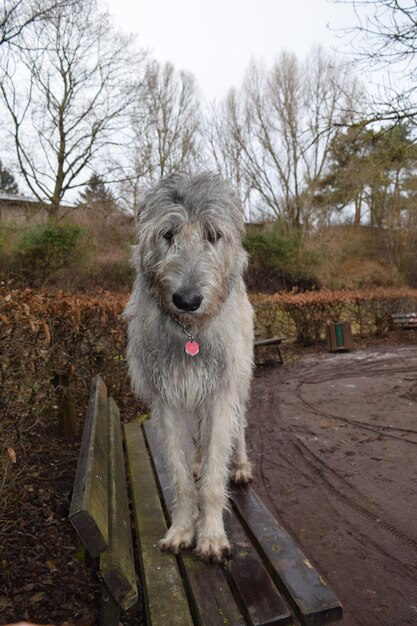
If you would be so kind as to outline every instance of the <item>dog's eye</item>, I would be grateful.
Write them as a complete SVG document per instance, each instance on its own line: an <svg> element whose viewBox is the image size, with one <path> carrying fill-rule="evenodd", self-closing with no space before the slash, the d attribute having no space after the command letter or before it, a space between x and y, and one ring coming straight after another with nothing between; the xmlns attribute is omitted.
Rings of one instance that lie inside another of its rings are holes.
<svg viewBox="0 0 417 626"><path fill-rule="evenodd" d="M221 238L221 234L217 232L213 231L208 231L207 236L207 241L213 245Z"/></svg>
<svg viewBox="0 0 417 626"><path fill-rule="evenodd" d="M171 231L168 231L163 234L163 237L170 245L174 237L174 232L170 230Z"/></svg>

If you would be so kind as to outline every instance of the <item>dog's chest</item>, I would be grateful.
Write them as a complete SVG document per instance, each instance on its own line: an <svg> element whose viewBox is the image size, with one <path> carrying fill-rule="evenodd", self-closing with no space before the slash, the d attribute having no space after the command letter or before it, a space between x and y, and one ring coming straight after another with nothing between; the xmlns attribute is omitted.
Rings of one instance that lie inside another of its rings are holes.
<svg viewBox="0 0 417 626"><path fill-rule="evenodd" d="M168 402L185 407L197 406L203 403L207 397L215 393L224 381L226 369L226 352L223 346L217 345L207 337L198 337L199 351L196 355L191 355L186 352L187 337L176 336L160 336L152 343L145 346L147 354L147 369L157 394Z"/></svg>

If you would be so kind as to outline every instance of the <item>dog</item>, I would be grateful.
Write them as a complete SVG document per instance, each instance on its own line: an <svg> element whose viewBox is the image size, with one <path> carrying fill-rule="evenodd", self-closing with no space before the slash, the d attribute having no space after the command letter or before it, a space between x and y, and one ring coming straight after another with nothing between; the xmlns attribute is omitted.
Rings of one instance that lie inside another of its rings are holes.
<svg viewBox="0 0 417 626"><path fill-rule="evenodd" d="M245 442L245 415L253 368L253 312L242 277L247 265L247 255L242 245L244 231L243 210L231 185L217 174L203 173L197 175L173 174L163 179L145 195L138 212L134 263L137 275L130 299L125 310L128 326L127 359L132 386L136 394L150 407L152 417L157 423L162 448L175 492L175 500L171 526L159 544L160 549L176 553L196 543L196 553L205 562L221 562L232 553L224 527L223 514L228 498L227 486L229 479L240 485L248 484L252 478Z"/></svg>

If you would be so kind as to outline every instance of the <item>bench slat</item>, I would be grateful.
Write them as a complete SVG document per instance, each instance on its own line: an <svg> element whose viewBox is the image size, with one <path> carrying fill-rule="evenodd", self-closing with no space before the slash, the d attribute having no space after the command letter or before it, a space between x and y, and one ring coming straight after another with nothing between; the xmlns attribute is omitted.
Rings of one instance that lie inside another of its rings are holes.
<svg viewBox="0 0 417 626"><path fill-rule="evenodd" d="M80 538L92 557L96 557L107 548L108 536L108 500L107 477L107 389L100 376L95 376L90 395L77 469L69 517Z"/></svg>
<svg viewBox="0 0 417 626"><path fill-rule="evenodd" d="M280 345L285 338L279 338L274 338L256 340L254 342L254 346L256 347L274 345Z"/></svg>
<svg viewBox="0 0 417 626"><path fill-rule="evenodd" d="M193 622L175 556L171 554L161 552L157 546L159 539L165 534L167 527L153 471L140 425L134 422L124 425L124 430L128 461L129 474L138 539L138 551L140 560L148 622L151 626L192 626Z"/></svg>
<svg viewBox="0 0 417 626"><path fill-rule="evenodd" d="M254 348L263 347L276 346L279 361L283 366L283 359L280 347L280 344L287 338L283 337L276 337L272 338L264 339L259 339L254 341Z"/></svg>
<svg viewBox="0 0 417 626"><path fill-rule="evenodd" d="M408 318L394 319L393 322L395 327L399 327L407 329L413 328L417 328L417 318L412 317L414 318Z"/></svg>
<svg viewBox="0 0 417 626"><path fill-rule="evenodd" d="M128 500L124 457L119 410L113 399L108 398L108 445L109 467L108 481L109 495L109 545L106 551L100 555L100 572L108 588L120 606L124 609L128 609L136 603L138 596L137 592L129 508Z"/></svg>
<svg viewBox="0 0 417 626"><path fill-rule="evenodd" d="M417 313L413 312L414 313L402 313L392 314L391 317L395 327L399 327L403 329L412 329L417 330Z"/></svg>
<svg viewBox="0 0 417 626"><path fill-rule="evenodd" d="M233 558L226 565L227 570L242 600L249 618L248 623L258 626L282 626L292 623L292 616L271 578L265 569L259 556L248 538L236 516L232 513L227 516L226 529L232 545Z"/></svg>
<svg viewBox="0 0 417 626"><path fill-rule="evenodd" d="M185 574L193 598L200 622L206 626L223 626L227 624L231 626L242 626L246 623L238 607L220 566L207 566L198 559L189 551L184 551L178 556L184 566ZM171 512L174 499L173 492L162 457L157 440L156 432L152 420L145 420L144 428L149 448L151 452L162 494L169 516Z"/></svg>
<svg viewBox="0 0 417 626"><path fill-rule="evenodd" d="M103 585L102 590L100 608L100 617L99 626L119 626L120 622L120 607L109 591L105 585Z"/></svg>
<svg viewBox="0 0 417 626"><path fill-rule="evenodd" d="M281 587L301 623L309 626L325 624L342 619L343 615L342 608L338 600L297 546L295 542L277 522L250 486L244 490L240 488L233 488L232 495L233 503L238 514L256 546L264 555L266 565L270 564L270 573L275 582Z"/></svg>

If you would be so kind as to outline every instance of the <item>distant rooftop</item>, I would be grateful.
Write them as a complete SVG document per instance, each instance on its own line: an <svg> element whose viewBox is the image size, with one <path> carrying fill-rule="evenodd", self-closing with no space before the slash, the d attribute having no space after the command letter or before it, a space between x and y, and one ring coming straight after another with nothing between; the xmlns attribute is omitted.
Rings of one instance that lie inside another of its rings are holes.
<svg viewBox="0 0 417 626"><path fill-rule="evenodd" d="M13 202L21 204L34 204L38 205L42 203L38 199L20 194L13 194L4 192L0 190L0 201ZM61 202L60 205L61 208L75 208L76 206L75 204L66 202ZM45 201L45 205L46 207L49 203Z"/></svg>
<svg viewBox="0 0 417 626"><path fill-rule="evenodd" d="M30 203L39 204L39 200L26 196L19 194L13 194L1 191L0 192L0 200L11 201L13 201L23 203Z"/></svg>

